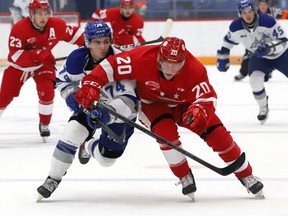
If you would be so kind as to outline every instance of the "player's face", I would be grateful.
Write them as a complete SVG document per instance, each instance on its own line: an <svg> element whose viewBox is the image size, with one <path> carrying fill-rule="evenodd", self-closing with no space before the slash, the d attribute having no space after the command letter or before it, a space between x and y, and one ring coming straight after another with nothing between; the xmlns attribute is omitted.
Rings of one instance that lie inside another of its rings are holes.
<svg viewBox="0 0 288 216"><path fill-rule="evenodd" d="M132 5L121 5L120 10L121 15L127 18L131 16L133 14L134 10L134 6Z"/></svg>
<svg viewBox="0 0 288 216"><path fill-rule="evenodd" d="M160 66L160 70L161 70L165 78L165 79L170 80L180 71L184 63L184 61L180 63L172 63L163 61L159 61Z"/></svg>
<svg viewBox="0 0 288 216"><path fill-rule="evenodd" d="M241 16L245 22L249 24L253 22L254 20L255 13L254 10L250 9L245 9L247 10L243 10L241 13Z"/></svg>
<svg viewBox="0 0 288 216"><path fill-rule="evenodd" d="M108 51L111 44L111 38L107 36L108 37L96 38L92 39L89 45L90 51L93 58L93 59L97 61L98 60L103 59L106 55Z"/></svg>
<svg viewBox="0 0 288 216"><path fill-rule="evenodd" d="M34 13L33 18L34 25L39 28L42 29L44 28L48 20L50 15L49 11L40 10L36 10Z"/></svg>
<svg viewBox="0 0 288 216"><path fill-rule="evenodd" d="M258 8L261 13L267 13L269 8L269 5L267 3L263 2L259 2Z"/></svg>

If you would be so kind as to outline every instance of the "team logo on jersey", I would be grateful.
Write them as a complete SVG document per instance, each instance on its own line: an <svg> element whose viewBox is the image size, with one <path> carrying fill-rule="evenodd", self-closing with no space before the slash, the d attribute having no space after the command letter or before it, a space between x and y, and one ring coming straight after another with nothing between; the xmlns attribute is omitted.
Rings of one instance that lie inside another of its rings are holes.
<svg viewBox="0 0 288 216"><path fill-rule="evenodd" d="M265 40L262 34L262 38L259 40L255 37L254 41L251 45L250 47L253 49L253 48L256 49L257 45L258 45L265 42Z"/></svg>
<svg viewBox="0 0 288 216"><path fill-rule="evenodd" d="M153 88L150 89L152 90L156 90L160 88L160 87L159 83L157 83L153 81L146 81L145 84L146 86L153 87Z"/></svg>
<svg viewBox="0 0 288 216"><path fill-rule="evenodd" d="M31 37L33 38L29 38L27 39L27 43L28 43L32 44L36 42L37 38L36 40L36 37Z"/></svg>

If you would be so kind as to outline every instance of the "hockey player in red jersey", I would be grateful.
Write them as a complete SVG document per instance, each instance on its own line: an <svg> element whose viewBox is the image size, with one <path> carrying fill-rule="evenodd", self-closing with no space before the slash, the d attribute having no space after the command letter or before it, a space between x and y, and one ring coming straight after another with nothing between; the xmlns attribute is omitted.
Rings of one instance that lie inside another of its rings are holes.
<svg viewBox="0 0 288 216"><path fill-rule="evenodd" d="M133 0L121 0L120 8L116 8L102 9L96 10L92 15L91 21L95 21L101 19L106 22L110 22L113 34L114 43L118 45L124 45L143 42L145 41L142 35L143 28L144 26L144 22L141 16L135 12L134 8L134 4Z"/></svg>
<svg viewBox="0 0 288 216"><path fill-rule="evenodd" d="M103 61L88 75L82 81L82 86L76 94L77 102L88 109L98 101L101 87L107 83L117 80L130 79L138 81L137 88L137 92L141 101L141 110L139 116L139 120L148 127L151 131L180 147L182 146L176 126L184 127L200 136L213 150L218 153L221 159L228 164L237 159L241 155L241 150L216 114L215 110L217 98L216 93L209 82L205 67L188 51L187 51L183 40L175 37L168 37L163 41L161 45L156 45L141 47L110 57ZM158 141L161 149L174 175L178 177L182 186L182 194L190 196L194 201L194 193L196 190L196 184L192 172L184 155L164 144ZM252 175L252 167L247 160L235 173L236 176L245 187L259 198L264 198L262 190L263 185L259 179Z"/></svg>
<svg viewBox="0 0 288 216"><path fill-rule="evenodd" d="M21 89L26 80L30 78L34 78L39 99L39 118L40 116L39 126L40 134L44 142L50 134L49 128L48 126L51 120L53 108L55 71L55 60L51 50L59 41L63 41L80 46L84 45L84 38L82 30L78 27L68 25L62 20L58 18L50 17L51 11L49 3L43 0L32 0L29 5L29 17L24 18L15 24L11 30L8 43L9 47L8 61L9 65L4 72L0 92L0 116L15 97L18 97Z"/></svg>

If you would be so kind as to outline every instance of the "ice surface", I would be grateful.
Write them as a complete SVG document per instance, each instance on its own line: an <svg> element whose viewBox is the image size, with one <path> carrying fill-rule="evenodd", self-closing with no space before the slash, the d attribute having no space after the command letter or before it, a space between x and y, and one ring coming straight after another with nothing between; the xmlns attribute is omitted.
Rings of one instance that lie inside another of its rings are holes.
<svg viewBox="0 0 288 216"><path fill-rule="evenodd" d="M50 127L52 134L47 143L42 143L38 130L38 120L37 101L35 85L31 78L24 86L19 97L13 101L0 119L0 214L4 216L25 215L34 216L73 215L124 216L130 215L137 216L203 215L240 216L256 215L263 216L281 216L288 215L288 174L287 170L288 136L288 81L286 77L277 71L273 72L273 78L265 85L269 97L270 117L264 125L260 125L256 117L258 113L258 108L253 98L247 78L240 82L236 82L232 79L238 72L240 66L232 66L228 73L219 73L214 66L207 66L210 81L217 91L218 97L218 106L217 113L236 141L245 152L254 169L254 174L263 180L266 200L257 200L253 198L233 175L222 177L190 159L189 159L197 184L198 190L195 195L196 203L191 203L189 198L182 195L180 186L174 186L178 180L170 171L157 143L145 134L136 130L130 141L126 151L113 167L107 168L100 167L97 162L92 160L86 165L81 165L76 157L74 162L58 188L50 198L36 204L37 193L36 188L43 183L48 174L52 153L56 144L71 113L56 91L55 110ZM221 167L226 166L213 151L199 138L185 130L180 129L181 139L184 148L199 157L217 166Z"/></svg>

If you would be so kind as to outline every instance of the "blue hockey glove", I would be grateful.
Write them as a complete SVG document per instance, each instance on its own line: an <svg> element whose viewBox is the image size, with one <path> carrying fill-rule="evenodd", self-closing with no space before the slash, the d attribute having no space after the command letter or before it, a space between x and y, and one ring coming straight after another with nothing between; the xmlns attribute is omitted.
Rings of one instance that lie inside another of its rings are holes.
<svg viewBox="0 0 288 216"><path fill-rule="evenodd" d="M100 121L104 124L107 124L110 120L110 114L105 110L101 108L97 108L93 110L92 110L90 114L91 115L87 115L87 120L88 124L92 129L96 129L101 127L98 122Z"/></svg>
<svg viewBox="0 0 288 216"><path fill-rule="evenodd" d="M271 49L268 44L262 43L263 44L258 44L256 48L257 48L254 53L256 57L260 58L269 54L271 50Z"/></svg>
<svg viewBox="0 0 288 216"><path fill-rule="evenodd" d="M76 94L74 93L70 94L66 99L66 103L70 110L75 112L78 113L82 111L80 107L79 106L79 105L76 100Z"/></svg>
<svg viewBox="0 0 288 216"><path fill-rule="evenodd" d="M217 65L216 65L218 70L221 72L225 72L229 69L229 65L230 61L229 60L230 52L227 48L226 50L220 49L222 50L217 50Z"/></svg>

